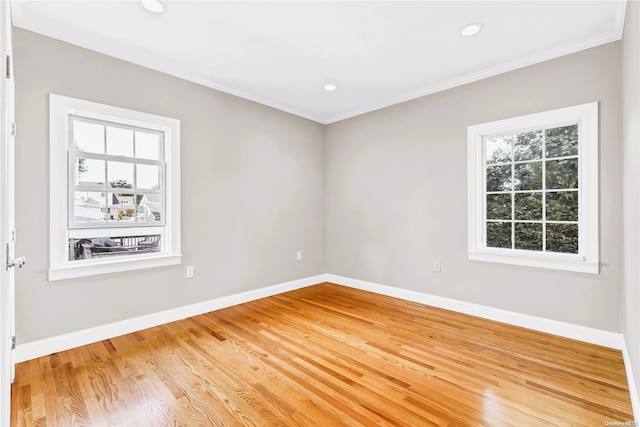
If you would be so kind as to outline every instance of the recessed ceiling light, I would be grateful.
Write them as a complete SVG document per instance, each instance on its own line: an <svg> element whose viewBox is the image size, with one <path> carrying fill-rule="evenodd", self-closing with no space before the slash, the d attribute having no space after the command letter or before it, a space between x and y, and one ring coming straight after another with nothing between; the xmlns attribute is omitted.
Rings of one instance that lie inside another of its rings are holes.
<svg viewBox="0 0 640 427"><path fill-rule="evenodd" d="M331 83L328 83L324 85L324 90L328 92L330 92L335 91L337 87L335 84Z"/></svg>
<svg viewBox="0 0 640 427"><path fill-rule="evenodd" d="M477 34L483 29L483 25L479 23L474 23L466 26L462 29L461 34L463 36L467 37L472 36Z"/></svg>
<svg viewBox="0 0 640 427"><path fill-rule="evenodd" d="M164 5L161 1L157 0L142 0L142 6L147 10L154 13L160 13L164 11L165 7Z"/></svg>

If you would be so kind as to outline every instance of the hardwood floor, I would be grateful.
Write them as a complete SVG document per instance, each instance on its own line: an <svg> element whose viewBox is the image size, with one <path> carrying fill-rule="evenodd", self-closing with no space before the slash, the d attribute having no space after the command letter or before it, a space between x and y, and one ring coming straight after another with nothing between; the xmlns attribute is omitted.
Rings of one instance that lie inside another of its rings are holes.
<svg viewBox="0 0 640 427"><path fill-rule="evenodd" d="M25 362L17 365L17 378L12 390L12 426L353 426L604 426L605 422L633 420L633 416L621 353L618 351L331 284L320 284Z"/></svg>

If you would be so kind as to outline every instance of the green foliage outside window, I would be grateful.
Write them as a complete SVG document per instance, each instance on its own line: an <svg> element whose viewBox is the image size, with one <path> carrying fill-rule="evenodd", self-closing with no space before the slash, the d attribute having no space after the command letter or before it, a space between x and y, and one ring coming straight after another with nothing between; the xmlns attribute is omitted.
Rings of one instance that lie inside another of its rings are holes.
<svg viewBox="0 0 640 427"><path fill-rule="evenodd" d="M578 200L579 181L578 176L578 124L515 134L485 138L486 170L486 247L567 253L578 253L578 219L579 215Z"/></svg>

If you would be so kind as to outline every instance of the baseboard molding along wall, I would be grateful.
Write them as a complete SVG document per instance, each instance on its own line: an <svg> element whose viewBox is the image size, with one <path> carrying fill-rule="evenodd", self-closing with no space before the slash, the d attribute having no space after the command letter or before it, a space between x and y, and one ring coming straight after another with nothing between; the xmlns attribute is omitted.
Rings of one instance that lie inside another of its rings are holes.
<svg viewBox="0 0 640 427"><path fill-rule="evenodd" d="M358 289L453 311L530 329L620 350L624 347L624 338L622 334L582 326L510 311L428 294L350 278L329 274L326 281Z"/></svg>
<svg viewBox="0 0 640 427"><path fill-rule="evenodd" d="M621 350L625 347L625 342L622 334L567 323L461 301L332 274L319 275L270 286L164 311L104 325L45 339L18 345L14 354L14 359L17 363L110 338L220 309L324 282L330 282L357 289L454 311L496 321L552 334Z"/></svg>
<svg viewBox="0 0 640 427"><path fill-rule="evenodd" d="M306 287L326 281L326 274L314 276L236 294L155 313L99 326L23 344L18 344L14 353L14 364L62 351L145 329L213 311L263 298L281 293Z"/></svg>
<svg viewBox="0 0 640 427"><path fill-rule="evenodd" d="M215 299L79 331L19 345L14 352L14 362L18 363L88 344L205 313L325 282L329 282L353 288L475 316L611 348L622 351L626 369L631 398L636 419L640 419L640 402L637 389L633 378L629 356L623 334L606 331L476 304L341 276L332 274L322 274Z"/></svg>
<svg viewBox="0 0 640 427"><path fill-rule="evenodd" d="M622 352L625 368L632 406L634 416L635 420L640 421L640 398L633 373L632 366L628 349L625 343L622 349Z"/></svg>

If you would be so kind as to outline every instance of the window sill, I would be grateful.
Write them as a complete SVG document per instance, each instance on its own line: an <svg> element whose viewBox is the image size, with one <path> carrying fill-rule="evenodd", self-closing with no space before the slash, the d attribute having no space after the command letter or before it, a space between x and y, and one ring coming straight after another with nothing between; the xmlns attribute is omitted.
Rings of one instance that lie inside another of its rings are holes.
<svg viewBox="0 0 640 427"><path fill-rule="evenodd" d="M560 270L593 274L599 274L599 264L596 262L590 262L583 257L578 255L562 254L544 254L529 252L516 253L513 251L489 250L485 251L477 250L479 251L469 251L468 256L469 260L499 263L515 265Z"/></svg>
<svg viewBox="0 0 640 427"><path fill-rule="evenodd" d="M116 260L112 259L96 260L78 261L57 267L51 267L48 272L48 281L54 281L82 277L136 270L175 265L181 264L182 254L161 254L159 255L149 255L131 256L126 259L120 258Z"/></svg>

